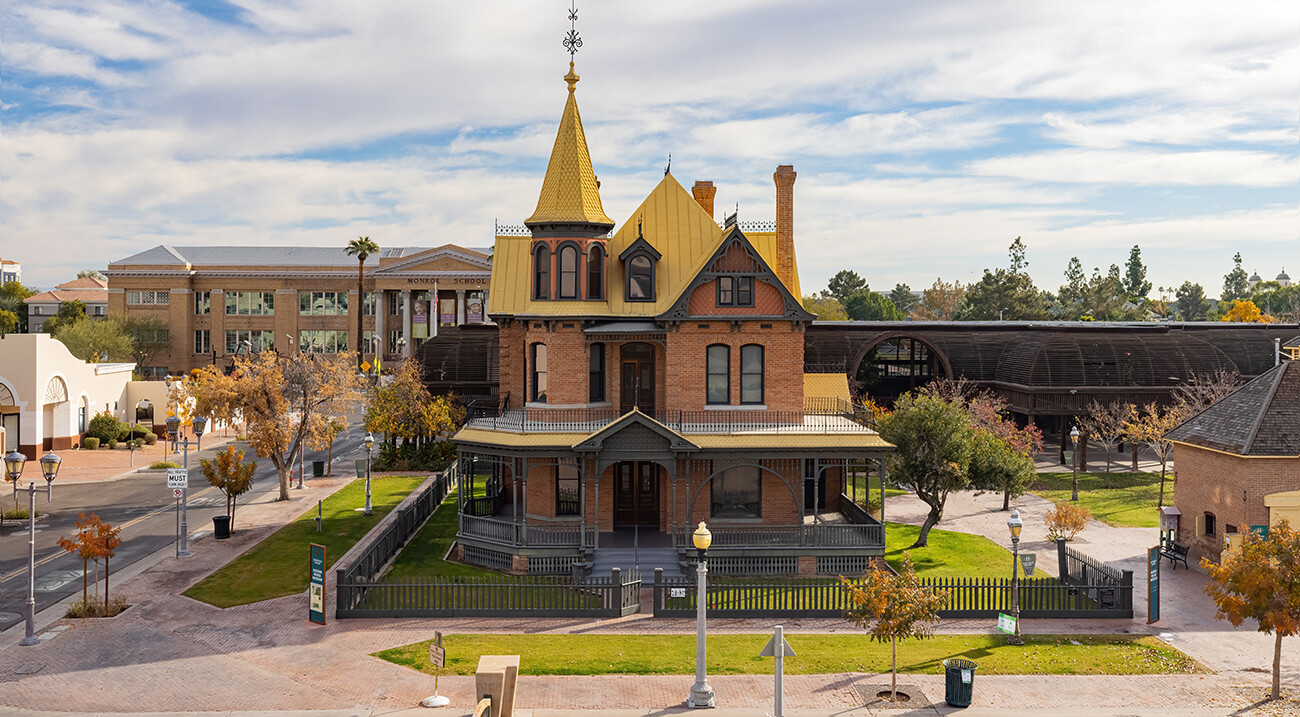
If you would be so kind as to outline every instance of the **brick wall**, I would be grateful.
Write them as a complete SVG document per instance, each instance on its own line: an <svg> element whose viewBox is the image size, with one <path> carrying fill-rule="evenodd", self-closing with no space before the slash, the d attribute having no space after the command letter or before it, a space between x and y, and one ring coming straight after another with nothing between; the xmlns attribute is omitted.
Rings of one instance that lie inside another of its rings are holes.
<svg viewBox="0 0 1300 717"><path fill-rule="evenodd" d="M769 410L803 411L803 332L791 331L789 322L770 322L772 329L760 328L764 322L744 322L739 332L729 331L729 322L684 322L679 331L667 334L668 355L673 363L672 389L667 396L666 408L695 411L703 409L706 404L706 348L713 343L731 346L731 362L730 379L732 404L740 406L740 346L757 342L765 347L764 401Z"/></svg>
<svg viewBox="0 0 1300 717"><path fill-rule="evenodd" d="M737 316L764 315L771 316L784 314L784 298L776 287L760 279L756 279L754 289L754 306L748 307L726 306L718 306L716 280L706 281L693 292L688 303L688 311L695 316Z"/></svg>
<svg viewBox="0 0 1300 717"><path fill-rule="evenodd" d="M508 408L521 408L526 400L525 341L526 330L522 321L510 321L499 325L499 377L500 395L504 398L508 392Z"/></svg>
<svg viewBox="0 0 1300 717"><path fill-rule="evenodd" d="M1199 561L1203 556L1218 562L1228 525L1243 533L1249 530L1249 526L1267 524L1269 516L1263 498L1269 494L1300 489L1300 458L1246 458L1180 444L1176 448L1177 477L1176 506L1181 513L1179 528L1179 541L1189 546L1189 562ZM1216 519L1215 535L1196 536L1197 516L1212 513Z"/></svg>

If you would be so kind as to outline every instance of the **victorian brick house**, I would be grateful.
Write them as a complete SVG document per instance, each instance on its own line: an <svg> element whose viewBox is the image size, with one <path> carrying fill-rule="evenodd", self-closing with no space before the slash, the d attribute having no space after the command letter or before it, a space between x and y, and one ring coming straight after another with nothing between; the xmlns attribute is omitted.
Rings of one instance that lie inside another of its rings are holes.
<svg viewBox="0 0 1300 717"><path fill-rule="evenodd" d="M528 231L496 238L488 312L500 329L500 403L472 409L466 427L457 434L463 495L458 549L466 561L515 572L554 573L618 563L619 548L635 541L638 564L677 567L695 523L707 520L714 535L713 566L724 572L838 574L862 570L869 559L883 554L884 525L862 508L869 487L878 497L881 460L890 448L871 427L870 415L851 404L842 374L835 389L805 390L837 382L803 375L804 329L814 317L801 307L793 238L793 167L781 165L775 173L777 217L774 225L740 225L730 216L721 228L712 218L713 184L701 181L690 193L668 172L618 230L603 209L574 92L579 78L569 66L567 99L536 209L525 223Z"/></svg>
<svg viewBox="0 0 1300 717"><path fill-rule="evenodd" d="M1176 507L1179 512L1178 539L1189 547L1189 561L1206 557L1217 562L1223 549L1239 541L1247 531L1263 532L1284 517L1296 528L1300 528L1300 361L1286 361L1249 382L1166 434L1176 445L1177 476Z"/></svg>

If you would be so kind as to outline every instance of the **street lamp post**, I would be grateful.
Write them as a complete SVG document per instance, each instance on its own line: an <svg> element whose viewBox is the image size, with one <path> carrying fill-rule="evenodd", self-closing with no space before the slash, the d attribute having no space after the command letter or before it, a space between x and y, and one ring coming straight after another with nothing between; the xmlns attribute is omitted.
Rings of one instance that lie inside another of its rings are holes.
<svg viewBox="0 0 1300 717"><path fill-rule="evenodd" d="M35 495L37 490L34 481L28 484L29 502L29 522L28 589L26 605L26 628L25 635L18 643L23 646L39 645L40 640L35 634L35 610L34 587L35 553ZM56 477L61 464L61 458L52 452L48 452L40 460L41 470L46 482L44 490L48 502L52 501L52 482ZM22 475L27 456L14 451L4 457L6 475L16 486Z"/></svg>
<svg viewBox="0 0 1300 717"><path fill-rule="evenodd" d="M1073 426L1071 430L1070 435L1073 445L1072 460L1073 468L1072 491L1072 496L1071 500L1077 502L1079 498L1078 491L1078 477L1079 455L1078 447L1080 435L1077 426Z"/></svg>
<svg viewBox="0 0 1300 717"><path fill-rule="evenodd" d="M692 535L692 541L698 552L697 575L697 635L696 680L689 692L687 706L693 708L713 708L715 704L713 690L706 680L706 614L707 594L706 590L707 562L707 550L711 544L712 536L702 520Z"/></svg>
<svg viewBox="0 0 1300 717"><path fill-rule="evenodd" d="M188 534L187 511L188 487L182 488L181 509L180 543L177 553L177 557L188 557L192 555L188 548ZM191 428L199 442L205 430L207 419L202 417L197 417L192 420ZM183 440L183 467L188 474L188 457L189 439L187 435ZM169 426L172 418L169 418ZM176 420L179 425L179 419Z"/></svg>
<svg viewBox="0 0 1300 717"><path fill-rule="evenodd" d="M1013 510L1007 524L1010 532L1013 549L1012 609L1014 620L1014 633L1007 638L1007 645L1024 645L1020 632L1019 584L1018 575L1018 566L1019 562L1018 545L1023 524L1018 510Z"/></svg>
<svg viewBox="0 0 1300 717"><path fill-rule="evenodd" d="M367 451L366 472L365 505L363 514L367 516L372 516L371 485L371 452L374 441L373 433L368 432L363 440Z"/></svg>

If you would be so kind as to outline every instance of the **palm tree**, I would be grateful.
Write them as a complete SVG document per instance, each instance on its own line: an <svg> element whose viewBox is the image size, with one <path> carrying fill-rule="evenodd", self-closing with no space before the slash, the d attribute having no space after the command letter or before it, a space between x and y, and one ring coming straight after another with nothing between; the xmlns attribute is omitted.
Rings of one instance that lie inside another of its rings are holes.
<svg viewBox="0 0 1300 717"><path fill-rule="evenodd" d="M379 253L380 247L367 236L362 236L357 239L350 241L345 251L349 256L356 255L359 261L358 282L358 295L361 307L357 314L356 346L357 350L357 366L360 373L364 352L363 345L363 318L365 301L364 282L364 262L369 255Z"/></svg>

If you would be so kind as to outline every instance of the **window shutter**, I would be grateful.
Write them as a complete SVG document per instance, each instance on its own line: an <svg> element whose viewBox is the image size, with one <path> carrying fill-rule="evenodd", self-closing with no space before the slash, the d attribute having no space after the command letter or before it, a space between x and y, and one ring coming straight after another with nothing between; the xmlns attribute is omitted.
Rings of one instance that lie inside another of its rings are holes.
<svg viewBox="0 0 1300 717"><path fill-rule="evenodd" d="M1205 521L1206 519L1204 514L1196 515L1195 536L1199 538L1205 535Z"/></svg>

